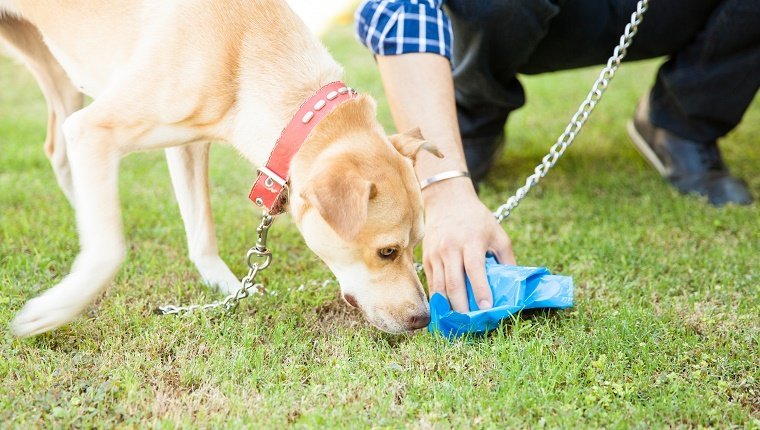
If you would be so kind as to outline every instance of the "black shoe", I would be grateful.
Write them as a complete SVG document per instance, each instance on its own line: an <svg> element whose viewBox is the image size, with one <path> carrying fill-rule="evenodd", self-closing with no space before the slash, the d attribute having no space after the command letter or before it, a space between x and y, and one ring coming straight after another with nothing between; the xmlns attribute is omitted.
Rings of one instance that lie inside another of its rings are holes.
<svg viewBox="0 0 760 430"><path fill-rule="evenodd" d="M716 142L701 143L682 138L652 125L649 119L649 109L648 96L638 104L633 121L628 123L628 133L634 145L646 160L681 193L686 194L692 193L706 196L711 204L718 207L731 203L742 205L751 204L753 200L744 181L733 177L724 163Z"/></svg>

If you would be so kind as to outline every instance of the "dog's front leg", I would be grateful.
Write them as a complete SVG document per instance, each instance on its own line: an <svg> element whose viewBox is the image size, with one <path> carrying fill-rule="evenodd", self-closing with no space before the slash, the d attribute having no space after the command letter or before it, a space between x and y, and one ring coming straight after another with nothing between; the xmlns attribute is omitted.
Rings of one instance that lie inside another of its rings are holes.
<svg viewBox="0 0 760 430"><path fill-rule="evenodd" d="M115 276L125 256L125 245L122 230L118 193L117 179L120 156L120 143L136 138L143 130L135 130L136 126L114 126L113 120L98 101L68 118L64 125L64 133L68 144L67 151L75 190L76 212L81 248L69 274L60 283L26 304L13 322L13 328L17 336L32 336L58 327L74 319Z"/></svg>
<svg viewBox="0 0 760 430"><path fill-rule="evenodd" d="M190 258L198 269L204 281L209 285L218 288L221 292L229 293L236 290L239 285L239 281L230 270L223 260L219 257L212 210L209 196L208 173L208 158L210 143L204 142L169 148L165 149L167 161L180 212L184 222Z"/></svg>

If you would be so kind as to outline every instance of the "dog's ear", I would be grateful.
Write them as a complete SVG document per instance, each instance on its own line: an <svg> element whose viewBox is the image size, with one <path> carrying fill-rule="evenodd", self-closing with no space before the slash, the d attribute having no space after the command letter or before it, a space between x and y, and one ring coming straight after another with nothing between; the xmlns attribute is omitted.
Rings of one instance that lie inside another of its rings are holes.
<svg viewBox="0 0 760 430"><path fill-rule="evenodd" d="M436 147L424 139L419 128L415 128L407 132L389 136L389 139L396 149L404 156L411 159L412 161L416 161L416 157L420 150L424 150L429 152L439 158L443 158L445 156Z"/></svg>
<svg viewBox="0 0 760 430"><path fill-rule="evenodd" d="M331 168L324 168L314 174L308 185L301 193L301 197L312 205L333 230L342 238L347 241L355 239L361 229L366 224L369 201L377 192L375 184L361 177L354 167L348 166L341 166L336 163L330 163Z"/></svg>

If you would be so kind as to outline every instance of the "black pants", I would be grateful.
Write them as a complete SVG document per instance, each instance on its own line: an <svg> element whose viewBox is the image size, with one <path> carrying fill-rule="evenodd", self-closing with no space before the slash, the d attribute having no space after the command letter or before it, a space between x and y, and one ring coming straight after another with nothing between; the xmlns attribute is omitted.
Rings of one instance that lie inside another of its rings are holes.
<svg viewBox="0 0 760 430"><path fill-rule="evenodd" d="M463 137L496 137L502 130L508 114L525 103L525 93L515 74L534 74L575 68L605 63L636 6L637 0L446 0L454 31L454 73L458 113ZM668 55L668 60L660 69L650 95L651 123L682 137L699 142L711 142L725 135L738 124L760 86L760 0L651 0L649 9L629 51L627 60L638 60Z"/></svg>

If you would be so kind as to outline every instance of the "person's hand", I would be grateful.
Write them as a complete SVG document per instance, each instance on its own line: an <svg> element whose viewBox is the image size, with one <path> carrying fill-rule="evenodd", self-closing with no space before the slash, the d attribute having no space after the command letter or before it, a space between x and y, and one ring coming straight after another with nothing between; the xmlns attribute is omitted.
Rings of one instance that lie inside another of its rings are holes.
<svg viewBox="0 0 760 430"><path fill-rule="evenodd" d="M425 206L425 235L423 241L423 260L430 295L440 293L448 298L454 311L469 312L469 307L465 283L465 271L470 280L475 298L480 309L488 309L492 307L493 301L485 270L485 256L487 252L493 253L501 264L516 264L510 240L507 234L497 222L488 208L479 200L469 179L465 178L455 178L431 185L422 192Z"/></svg>
<svg viewBox="0 0 760 430"><path fill-rule="evenodd" d="M485 254L491 251L501 263L515 264L509 238L488 209L478 199L471 181L467 178L453 178L430 185L423 192L426 223L423 245L423 259L430 295L438 292L447 296L454 310L461 312L469 311L465 282L465 270L470 280L480 309L491 308L493 302L485 271ZM377 60L396 127L402 131L419 127L424 137L446 156L442 160L424 151L417 156L415 166L418 178L423 179L448 170L467 170L457 119L451 65L445 57L427 52L390 56L378 56Z"/></svg>

